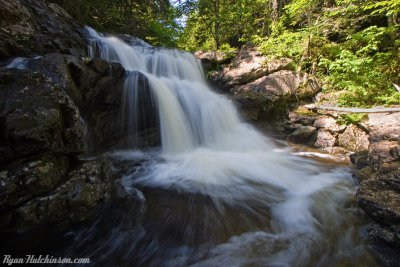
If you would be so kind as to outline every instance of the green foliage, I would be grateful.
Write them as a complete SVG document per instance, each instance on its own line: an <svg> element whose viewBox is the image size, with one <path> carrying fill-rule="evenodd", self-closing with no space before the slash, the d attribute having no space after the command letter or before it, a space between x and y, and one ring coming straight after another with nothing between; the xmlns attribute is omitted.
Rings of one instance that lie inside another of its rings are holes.
<svg viewBox="0 0 400 267"><path fill-rule="evenodd" d="M304 31L300 31L294 32L286 30L280 34L275 37L271 36L272 37L266 39L266 41L261 44L261 51L266 55L273 58L282 57L288 57L293 58L298 62L304 51L304 48L308 39L308 33Z"/></svg>
<svg viewBox="0 0 400 267"><path fill-rule="evenodd" d="M269 13L269 6L267 2L263 0L199 0L191 12L189 12L184 31L179 41L179 47L190 50L204 50L208 47L208 50L218 50L222 44L226 43L233 47L239 47L244 43L249 41L255 35L264 35L268 30L268 26L270 22Z"/></svg>
<svg viewBox="0 0 400 267"><path fill-rule="evenodd" d="M343 90L339 100L340 105L357 106L367 106L375 104L390 104L397 98L393 98L395 91L392 84L396 80L398 64L398 58L395 54L394 48L395 44L390 37L393 29L389 28L380 28L373 26L362 31L349 36L347 41L339 46L337 44L329 47L335 51L323 55L319 62L319 66L325 68L328 75L326 78L327 84L325 89ZM324 50L329 52L329 49Z"/></svg>
<svg viewBox="0 0 400 267"><path fill-rule="evenodd" d="M168 0L49 0L60 5L80 23L94 27L99 30L114 33L123 33L132 35L143 39L154 45L176 47L176 43L178 39L181 29L175 20L180 14L177 9L172 6Z"/></svg>
<svg viewBox="0 0 400 267"><path fill-rule="evenodd" d="M391 15L396 14L400 12L400 1L396 0L386 0L384 1L375 1L371 2L367 1L368 2L363 5L363 9L368 11L372 11L373 14L379 13L380 14Z"/></svg>
<svg viewBox="0 0 400 267"><path fill-rule="evenodd" d="M368 9L381 10L385 8L398 8L398 4L394 4L393 1L379 1L375 3L371 1L343 0L338 0L333 4L329 4L329 1L315 0L310 1L298 0L293 0L285 8L285 13L278 22L272 25L271 36L254 38L260 46L263 53L269 57L291 57L300 69L317 75L325 82L324 91L334 90L340 92L338 102L342 106L362 106L399 104L400 93L396 92L392 83L399 83L400 68L398 63L400 58L399 26L385 27L380 27L373 25L360 30L355 28L340 32L339 34L346 33L345 38L337 36L339 42L335 42L329 39L332 34L343 26L348 27L361 19L369 20ZM389 12L384 13L391 14L398 11ZM325 29L330 26L330 30Z"/></svg>
<svg viewBox="0 0 400 267"><path fill-rule="evenodd" d="M219 50L221 52L224 54L225 59L233 58L236 54L237 53L237 49L232 47L227 43L223 43L225 44L222 44Z"/></svg>
<svg viewBox="0 0 400 267"><path fill-rule="evenodd" d="M340 115L340 116L337 120L338 123L341 124L349 125L352 124L356 124L360 123L368 118L368 115L364 113L354 113L350 114L346 114Z"/></svg>

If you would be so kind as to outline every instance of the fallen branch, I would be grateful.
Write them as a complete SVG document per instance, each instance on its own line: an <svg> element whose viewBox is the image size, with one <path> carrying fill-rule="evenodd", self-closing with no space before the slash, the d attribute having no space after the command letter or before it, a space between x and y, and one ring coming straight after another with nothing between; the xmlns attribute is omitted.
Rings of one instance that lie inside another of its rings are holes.
<svg viewBox="0 0 400 267"><path fill-rule="evenodd" d="M400 86L396 85L398 84L393 83L393 85L396 89L396 90L400 92Z"/></svg>
<svg viewBox="0 0 400 267"><path fill-rule="evenodd" d="M350 108L338 107L322 106L324 105L319 106L312 104L311 104L303 106L306 108L313 111L323 110L326 111L332 111L342 113L385 113L400 112L400 108Z"/></svg>

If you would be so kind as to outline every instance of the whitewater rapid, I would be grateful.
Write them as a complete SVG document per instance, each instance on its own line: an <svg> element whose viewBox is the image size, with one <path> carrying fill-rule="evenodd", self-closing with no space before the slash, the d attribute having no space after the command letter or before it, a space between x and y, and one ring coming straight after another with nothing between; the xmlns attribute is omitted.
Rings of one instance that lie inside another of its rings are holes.
<svg viewBox="0 0 400 267"><path fill-rule="evenodd" d="M140 111L136 110L137 102L137 72L143 74L147 80L159 114L162 150L143 165L142 171L127 173L122 177L121 182L125 188L156 188L194 196L198 194L211 199L213 208L209 208L224 227L229 230L232 223L225 211L233 207L238 207L249 215L240 222L251 224L250 217L265 222L265 226L247 227L245 231L237 233L213 248L210 257L193 265L195 266L213 266L219 260L231 266L239 266L234 261L249 264L249 255L238 259L237 251L246 250L246 242L279 242L283 242L282 249L273 252L265 253L265 258L260 261L275 266L307 266L311 259L310 250L325 239L324 233L340 228L349 223L349 217L343 216L354 192L353 182L348 169L344 167L324 168L312 160L294 155L290 150L276 147L271 140L256 130L250 125L242 121L233 103L223 96L212 91L205 82L200 64L190 53L144 45L138 46L130 45L115 37L102 35L88 27L91 56L121 63L128 73L124 88L125 92L123 102L128 106L126 114L133 122ZM117 159L126 161L138 159L138 151L125 151L114 154ZM321 255L332 254L340 258L344 250L335 251L331 247ZM331 242L344 242L353 243L349 236ZM195 221L180 226L191 230ZM178 263L172 259L169 266L173 266Z"/></svg>

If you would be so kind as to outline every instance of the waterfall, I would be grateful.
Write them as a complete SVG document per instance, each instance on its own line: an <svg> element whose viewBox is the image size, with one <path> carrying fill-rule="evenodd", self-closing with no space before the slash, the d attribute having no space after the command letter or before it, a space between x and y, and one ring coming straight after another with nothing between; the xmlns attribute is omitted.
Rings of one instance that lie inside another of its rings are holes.
<svg viewBox="0 0 400 267"><path fill-rule="evenodd" d="M336 266L364 259L366 254L351 221L355 221L351 204L354 188L350 172L346 167L323 164L297 155L288 148L278 147L268 138L241 120L233 103L223 96L212 91L205 82L200 64L192 54L171 49L154 48L140 41L126 42L112 36L104 36L87 27L90 44L90 56L121 63L128 72L124 87L124 115L128 126L133 134L129 142L130 148L134 147L135 133L142 112L139 99L143 93L138 91L139 85L145 79L147 88L154 99L160 125L162 148L161 152L129 150L114 152L113 159L132 165L118 181L129 192L136 192L136 188L143 189L146 206L143 224L138 235L126 232L122 223L115 220L105 236L101 227L97 232L91 228L82 234L84 256L93 253L94 257L112 258L115 250L122 251L128 267L132 265L128 258L135 255L146 261L146 266L221 266L221 262L229 266ZM127 206L118 211L124 222L133 219L123 213L131 207ZM93 241L99 237L96 249L92 250ZM142 159L139 168L135 164Z"/></svg>
<svg viewBox="0 0 400 267"><path fill-rule="evenodd" d="M268 149L266 138L256 132L252 128L240 121L239 116L233 104L225 98L211 91L206 85L200 63L189 53L171 49L157 49L147 46L132 46L115 37L105 37L88 27L91 38L90 56L97 56L108 61L120 62L128 71L128 77L125 82L124 89L124 110L128 112L128 124L136 127L138 112L137 94L138 82L137 72L142 73L147 78L152 95L157 103L160 121L162 147L165 154L175 154L190 151L197 147L204 147L226 149L230 150L235 148L248 150L257 149Z"/></svg>
<svg viewBox="0 0 400 267"><path fill-rule="evenodd" d="M148 174L134 179L135 183L166 187L174 186L189 192L200 192L211 196L220 201L229 202L233 205L249 199L263 199L265 205L274 204L272 212L277 220L281 221L280 226L291 231L295 229L309 232L316 227L315 220L311 211L313 204L311 200L313 194L335 185L338 181L337 174L321 173L318 167L307 159L298 157L276 148L269 139L241 120L233 103L221 95L215 93L208 87L203 77L201 66L192 54L171 49L155 48L148 46L132 46L115 37L106 37L89 28L92 56L98 56L106 60L119 62L133 75L138 72L146 77L152 95L156 103L160 122L162 149L162 155L166 161L151 166ZM139 112L137 108L137 81L135 76L129 76L125 83L125 94L129 119L133 126ZM127 177L130 182L134 181Z"/></svg>

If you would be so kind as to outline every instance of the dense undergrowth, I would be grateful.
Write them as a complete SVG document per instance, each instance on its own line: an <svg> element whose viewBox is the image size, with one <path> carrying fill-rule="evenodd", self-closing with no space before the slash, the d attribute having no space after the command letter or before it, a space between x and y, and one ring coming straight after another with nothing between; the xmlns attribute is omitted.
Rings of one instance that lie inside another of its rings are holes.
<svg viewBox="0 0 400 267"><path fill-rule="evenodd" d="M274 20L270 17L263 22L268 24L268 30L260 31L257 27L235 39L228 34L220 37L219 47L212 32L207 35L201 20L197 18L202 14L196 13L189 22L186 32L187 36L180 45L183 49L195 50L199 49L210 50L230 51L244 43L251 43L256 44L267 58L289 57L294 60L298 70L318 76L323 82L323 90L338 97L337 101L339 105L348 106L400 105L400 94L393 84L400 84L400 28L397 15L400 9L400 1L367 1L339 0L333 1L313 0L309 1L301 0L284 1L279 11L279 18ZM196 33L202 28L201 34ZM243 20L242 25L248 25ZM269 12L273 12L270 7ZM258 9L262 7L261 3Z"/></svg>

